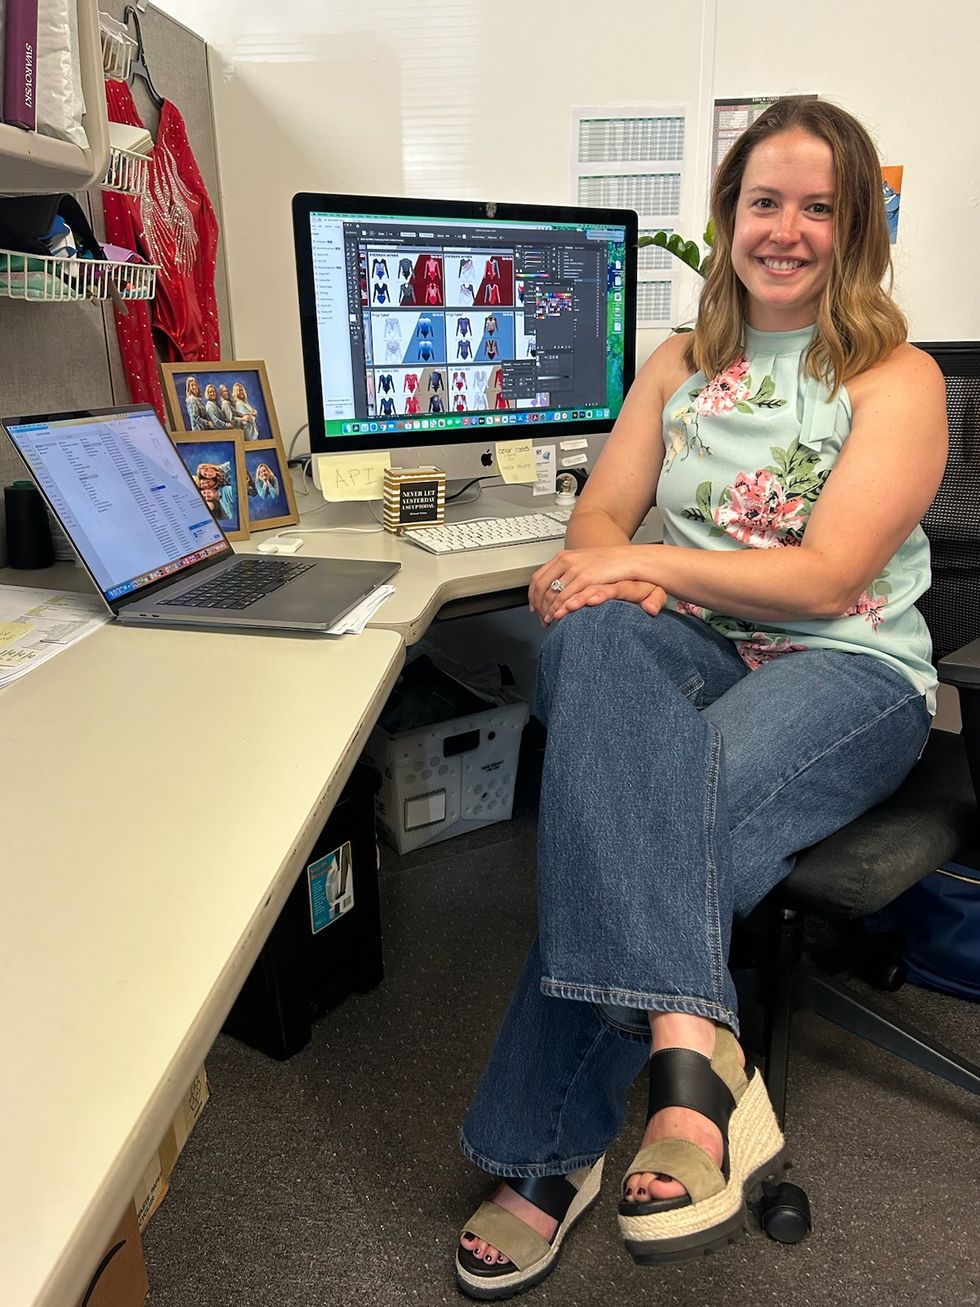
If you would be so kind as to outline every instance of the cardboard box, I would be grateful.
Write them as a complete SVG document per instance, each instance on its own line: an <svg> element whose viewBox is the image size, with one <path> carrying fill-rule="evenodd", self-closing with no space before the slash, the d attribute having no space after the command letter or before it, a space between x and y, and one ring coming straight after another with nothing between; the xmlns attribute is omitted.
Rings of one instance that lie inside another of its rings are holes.
<svg viewBox="0 0 980 1307"><path fill-rule="evenodd" d="M179 1155L210 1097L205 1067L202 1065L192 1081L178 1109L159 1146L147 1166L134 1194L134 1200L139 1229L141 1233L166 1196L170 1178Z"/></svg>
<svg viewBox="0 0 980 1307"><path fill-rule="evenodd" d="M79 1307L142 1307L149 1291L149 1287L135 1205L131 1202L106 1248L79 1303Z"/></svg>

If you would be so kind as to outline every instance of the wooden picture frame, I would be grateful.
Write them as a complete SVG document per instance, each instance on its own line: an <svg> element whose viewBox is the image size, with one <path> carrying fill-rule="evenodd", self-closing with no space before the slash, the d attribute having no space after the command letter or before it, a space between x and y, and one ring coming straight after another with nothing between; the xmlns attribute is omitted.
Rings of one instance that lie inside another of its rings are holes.
<svg viewBox="0 0 980 1307"><path fill-rule="evenodd" d="M199 489L215 520L230 541L240 541L249 538L249 518L244 443L241 432L228 430L215 432L202 431L193 433L171 432L171 437L180 456Z"/></svg>
<svg viewBox="0 0 980 1307"><path fill-rule="evenodd" d="M281 446L281 435L273 404L264 361L227 361L164 363L159 365L172 430L182 432L241 430L245 443L273 439ZM214 397L207 396L208 387L214 387Z"/></svg>
<svg viewBox="0 0 980 1307"><path fill-rule="evenodd" d="M292 481L280 441L270 440L243 444L248 518L252 531L297 524L298 517Z"/></svg>
<svg viewBox="0 0 980 1307"><path fill-rule="evenodd" d="M269 451L269 457L264 459L248 458L242 485L248 488L247 499L253 530L296 524L299 519L292 482L264 362L260 360L227 361L160 363L160 372L172 428L176 432L193 434L201 438L240 432L246 451ZM281 489L276 505L266 504L257 490L253 472L263 462ZM253 478L248 482L250 464Z"/></svg>

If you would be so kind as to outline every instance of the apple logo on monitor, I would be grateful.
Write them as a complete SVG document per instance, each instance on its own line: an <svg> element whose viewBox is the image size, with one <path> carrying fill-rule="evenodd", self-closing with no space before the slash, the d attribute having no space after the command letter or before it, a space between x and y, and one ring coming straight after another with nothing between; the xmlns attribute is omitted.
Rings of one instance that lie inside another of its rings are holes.
<svg viewBox="0 0 980 1307"><path fill-rule="evenodd" d="M493 452L488 448L481 456L481 465L488 468L493 466Z"/></svg>

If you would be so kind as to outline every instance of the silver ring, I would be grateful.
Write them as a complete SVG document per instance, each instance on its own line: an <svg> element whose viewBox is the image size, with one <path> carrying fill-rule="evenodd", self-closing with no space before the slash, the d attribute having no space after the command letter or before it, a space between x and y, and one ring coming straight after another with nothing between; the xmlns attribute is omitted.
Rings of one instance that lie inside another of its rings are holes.
<svg viewBox="0 0 980 1307"><path fill-rule="evenodd" d="M557 578L550 583L550 590L556 593L561 593L565 588L561 580Z"/></svg>

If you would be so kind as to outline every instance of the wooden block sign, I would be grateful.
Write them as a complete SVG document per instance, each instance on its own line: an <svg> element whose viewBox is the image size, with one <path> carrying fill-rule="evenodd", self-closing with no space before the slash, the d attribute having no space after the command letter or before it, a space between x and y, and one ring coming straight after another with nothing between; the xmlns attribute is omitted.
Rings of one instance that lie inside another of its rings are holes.
<svg viewBox="0 0 980 1307"><path fill-rule="evenodd" d="M414 469L391 468L384 470L383 497L384 523L386 530L396 534L407 527L437 525L443 523L445 510L446 473L436 467L422 467Z"/></svg>

